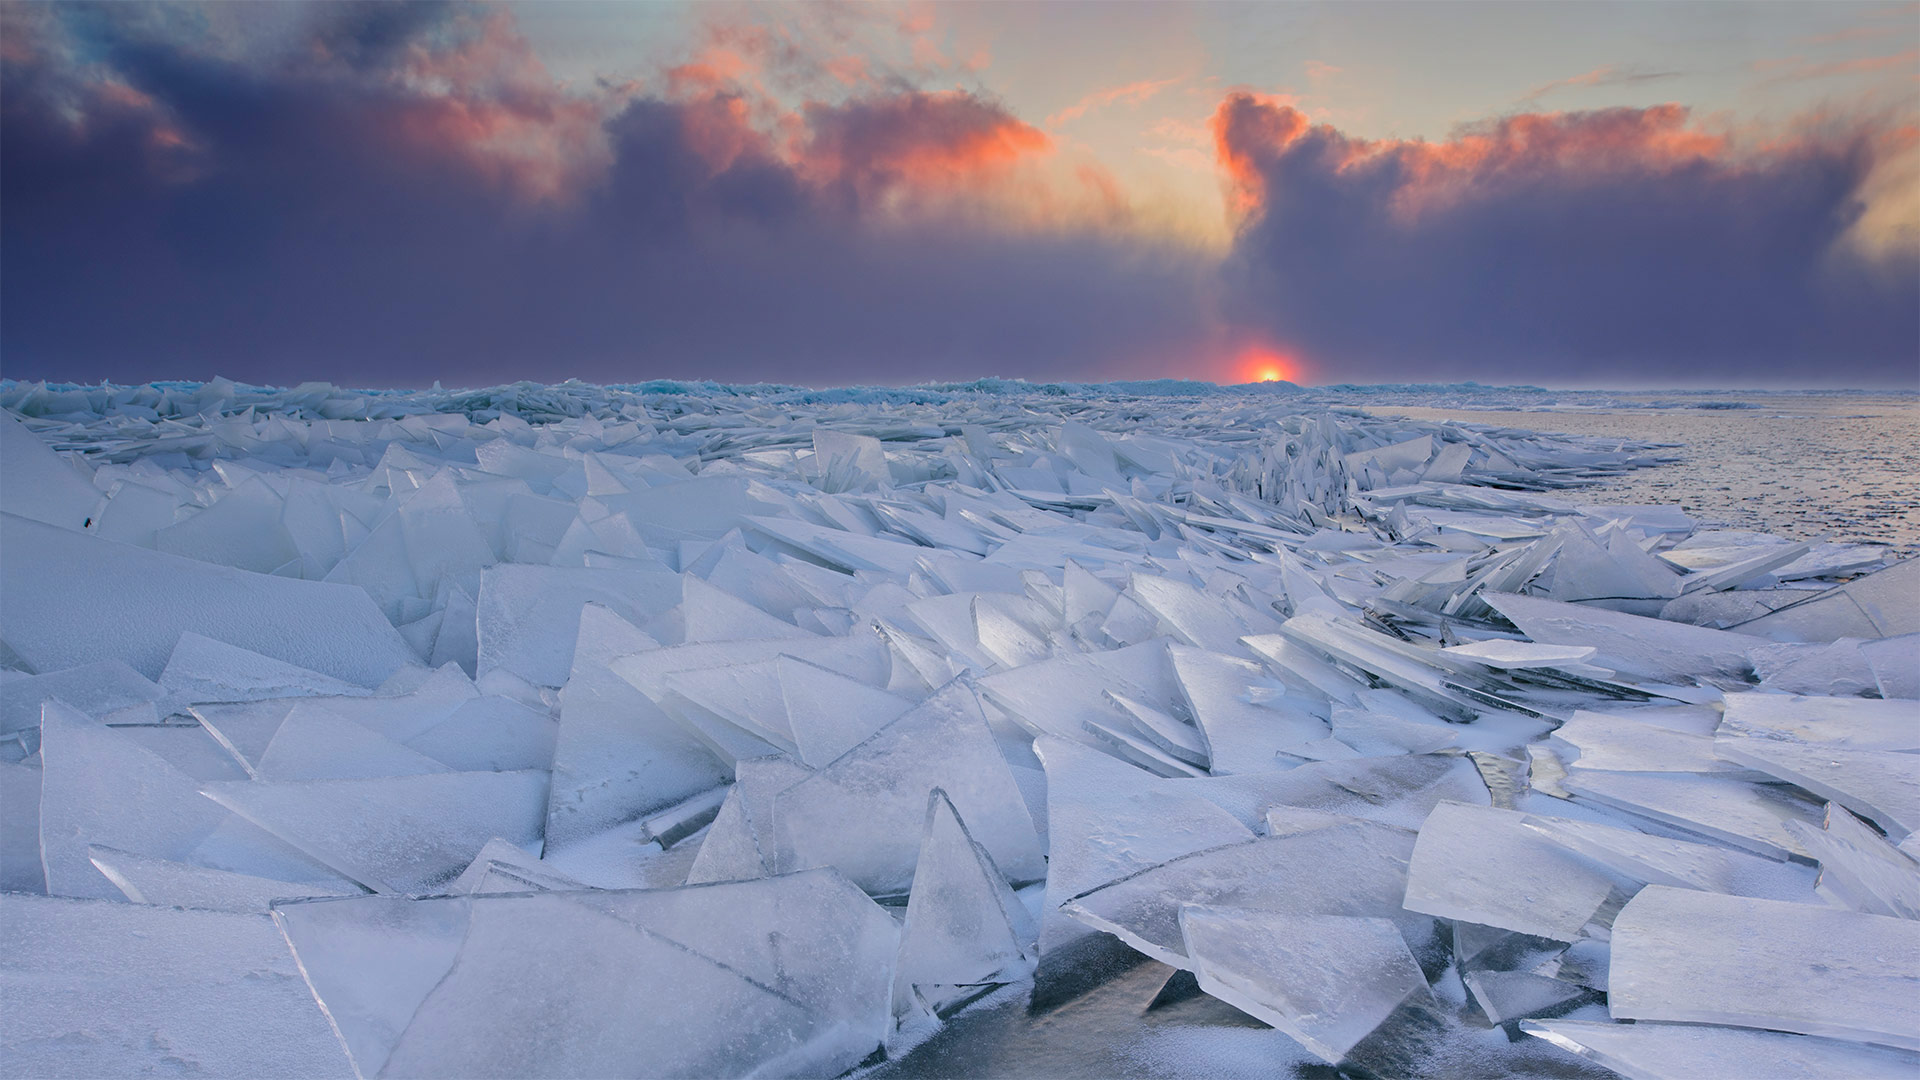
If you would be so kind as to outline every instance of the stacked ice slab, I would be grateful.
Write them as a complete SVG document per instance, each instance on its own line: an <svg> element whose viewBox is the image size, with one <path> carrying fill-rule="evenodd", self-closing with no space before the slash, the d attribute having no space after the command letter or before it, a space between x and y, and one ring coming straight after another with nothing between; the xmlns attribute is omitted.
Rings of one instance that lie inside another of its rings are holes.
<svg viewBox="0 0 1920 1080"><path fill-rule="evenodd" d="M8 1075L831 1076L894 1056L995 987L1028 983L1039 1010L1144 957L1293 1039L1299 1055L1378 1075L1531 1074L1906 1076L1920 1070L1920 563L1885 564L1878 549L1703 529L1671 507L1589 505L1564 491L1663 458L1657 449L1300 407L1272 394L975 388L840 392L527 384L476 392L270 391L218 383L0 391L0 1070Z"/></svg>

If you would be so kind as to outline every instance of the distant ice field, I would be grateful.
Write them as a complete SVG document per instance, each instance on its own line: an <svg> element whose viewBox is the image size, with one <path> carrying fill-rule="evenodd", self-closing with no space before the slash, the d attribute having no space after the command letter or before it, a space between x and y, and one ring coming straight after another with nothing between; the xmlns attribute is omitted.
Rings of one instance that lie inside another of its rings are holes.
<svg viewBox="0 0 1920 1080"><path fill-rule="evenodd" d="M1887 543L1904 557L1920 551L1920 404L1913 395L1869 392L1809 394L1716 392L1701 393L1559 394L1542 403L1483 407L1468 401L1439 405L1418 404L1414 394L1392 405L1368 405L1376 415L1518 427L1534 430L1678 444L1678 463L1610 478L1590 490L1620 503L1677 503L1688 513L1725 527L1766 531L1797 538Z"/></svg>

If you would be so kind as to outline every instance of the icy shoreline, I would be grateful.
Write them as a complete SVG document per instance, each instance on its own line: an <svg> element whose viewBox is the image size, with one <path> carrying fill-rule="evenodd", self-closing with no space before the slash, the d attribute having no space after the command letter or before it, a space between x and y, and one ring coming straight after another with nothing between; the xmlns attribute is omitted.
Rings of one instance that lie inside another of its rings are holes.
<svg viewBox="0 0 1920 1080"><path fill-rule="evenodd" d="M219 381L131 388L0 383L0 641L0 830L0 1066L9 1075L129 1074L169 1059L219 1075L760 1075L917 1074L912 1047L998 985L1024 985L1040 1014L1151 959L1175 970L1155 1001L1210 997L1271 1026L1257 1059L1386 1075L1573 1075L1692 1076L1737 1056L1781 1075L1900 1075L1920 1068L1920 1017L1898 986L1920 973L1918 562L1886 566L1885 549L1705 529L1674 507L1594 505L1581 488L1668 459L1663 444L1373 416L1332 399L1355 389L1159 383L1035 386L1009 381L839 391L653 383L360 393L314 384L277 392ZM1241 1070L1251 1028L1191 1009L1049 1076L1165 1066L1170 1031L1197 1073ZM1473 387L1378 388L1374 397L1553 403L1590 393ZM1032 1073L1016 1058L951 1052L921 1070ZM1704 391L1676 407L1725 409Z"/></svg>

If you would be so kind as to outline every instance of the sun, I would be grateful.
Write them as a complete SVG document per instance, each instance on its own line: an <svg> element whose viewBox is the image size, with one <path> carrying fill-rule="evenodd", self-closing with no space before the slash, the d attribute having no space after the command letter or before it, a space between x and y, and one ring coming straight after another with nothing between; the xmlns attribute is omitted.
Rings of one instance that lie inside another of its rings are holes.
<svg viewBox="0 0 1920 1080"><path fill-rule="evenodd" d="M1253 346L1240 352L1237 366L1239 378L1246 382L1264 382L1297 381L1299 377L1299 366L1293 356L1281 350L1262 346Z"/></svg>

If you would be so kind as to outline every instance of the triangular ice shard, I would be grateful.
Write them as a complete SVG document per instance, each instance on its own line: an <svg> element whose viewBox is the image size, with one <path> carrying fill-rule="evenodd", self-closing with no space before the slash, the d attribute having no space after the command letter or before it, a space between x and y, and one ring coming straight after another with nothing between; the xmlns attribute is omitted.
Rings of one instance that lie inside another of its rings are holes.
<svg viewBox="0 0 1920 1080"><path fill-rule="evenodd" d="M724 881L746 880L765 876L768 872L764 857L756 841L745 810L740 788L737 783L728 793L712 823L708 827L686 880L687 885Z"/></svg>
<svg viewBox="0 0 1920 1080"><path fill-rule="evenodd" d="M582 889L588 887L558 871L551 864L534 857L520 846L497 837L488 841L474 857L473 862L445 890L450 895L475 895L508 892Z"/></svg>
<svg viewBox="0 0 1920 1080"><path fill-rule="evenodd" d="M323 1007L360 1078L379 1077L392 1048L422 1002L449 973L466 934L473 899L464 895L416 900L381 895L275 904L273 917L291 949L312 996Z"/></svg>
<svg viewBox="0 0 1920 1080"><path fill-rule="evenodd" d="M285 898L346 895L334 889L234 873L139 855L91 844L88 850L90 860L132 903L246 913L266 913L273 900Z"/></svg>
<svg viewBox="0 0 1920 1080"><path fill-rule="evenodd" d="M539 848L547 798L547 773L539 772L458 772L372 779L277 782L252 781L206 784L206 795L354 881L376 891L420 894L445 885L458 876L490 838L501 837L528 849Z"/></svg>
<svg viewBox="0 0 1920 1080"><path fill-rule="evenodd" d="M936 788L930 795L923 838L907 909L895 977L894 1012L903 1014L915 1000L935 1012L945 1002L983 984L1011 982L1027 975L1038 930L988 853L974 841L943 791Z"/></svg>
<svg viewBox="0 0 1920 1080"><path fill-rule="evenodd" d="M944 789L1004 873L1017 883L1042 879L1045 866L1031 818L969 685L958 679L820 771L774 797L778 868L782 870L833 865L873 895L903 894L911 883L927 796L936 787Z"/></svg>
<svg viewBox="0 0 1920 1080"><path fill-rule="evenodd" d="M38 671L55 671L107 659L121 659L148 678L158 678L182 633L191 631L362 687L374 686L418 658L364 592L356 587L287 579L207 564L95 538L9 514L0 514L0 544L8 553L0 568L0 590L7 598L6 644Z"/></svg>
<svg viewBox="0 0 1920 1080"><path fill-rule="evenodd" d="M450 717L407 741L407 746L455 769L462 771L548 769L552 763L558 726L548 712L505 697L483 696L463 703Z"/></svg>
<svg viewBox="0 0 1920 1080"><path fill-rule="evenodd" d="M790 656L774 660L787 721L801 761L814 768L823 767L903 714L914 705L911 701Z"/></svg>
<svg viewBox="0 0 1920 1080"><path fill-rule="evenodd" d="M119 660L108 660L47 674L10 678L0 685L0 737L31 728L40 724L42 704L54 699L96 719L114 711L158 700L164 695L159 687Z"/></svg>
<svg viewBox="0 0 1920 1080"><path fill-rule="evenodd" d="M538 686L559 686L567 682L583 604L596 601L630 622L644 623L680 602L681 578L663 570L650 572L501 564L483 571L476 610L479 676L500 667Z"/></svg>
<svg viewBox="0 0 1920 1080"><path fill-rule="evenodd" d="M254 770L258 779L269 780L355 779L448 772L454 771L442 763L318 706L301 703L293 705L264 750Z"/></svg>
<svg viewBox="0 0 1920 1080"><path fill-rule="evenodd" d="M1044 952L1054 950L1091 931L1082 924L1056 912L1062 904L1083 892L1193 852L1253 840L1253 833L1223 809L1199 795L1098 752L1065 740L1043 737L1033 747L1045 766L1050 849L1041 944Z"/></svg>
<svg viewBox="0 0 1920 1080"><path fill-rule="evenodd" d="M681 577L683 593L682 609L685 626L685 642L689 644L777 638L812 637L807 631L767 613L747 602L690 574Z"/></svg>
<svg viewBox="0 0 1920 1080"><path fill-rule="evenodd" d="M1426 991L1426 982L1396 924L1386 919L1251 911L1187 904L1180 907L1179 924L1192 967L1203 990L1286 1032L1326 1062L1336 1063L1411 996Z"/></svg>
<svg viewBox="0 0 1920 1080"><path fill-rule="evenodd" d="M562 847L715 786L726 778L722 765L686 728L671 719L630 682L609 670L612 660L659 648L656 642L612 610L595 602L582 605L570 676L561 693L560 717L553 757L553 784L545 838L550 846Z"/></svg>
<svg viewBox="0 0 1920 1080"><path fill-rule="evenodd" d="M100 844L156 858L187 862L198 845L229 815L199 794L200 784L150 751L140 747L116 730L102 725L57 702L48 702L43 708L40 828L47 892L57 895L119 899L122 893L89 861L88 844Z"/></svg>

